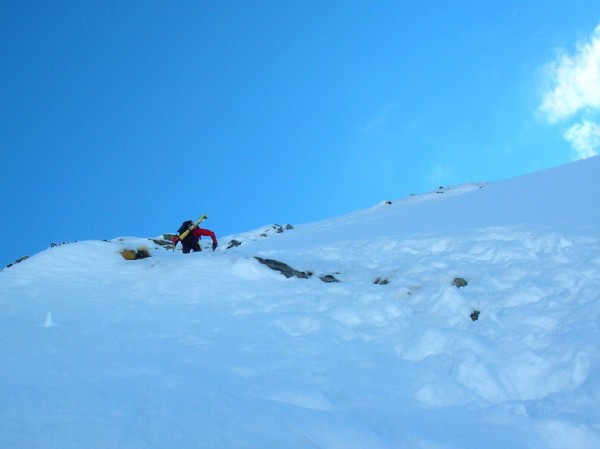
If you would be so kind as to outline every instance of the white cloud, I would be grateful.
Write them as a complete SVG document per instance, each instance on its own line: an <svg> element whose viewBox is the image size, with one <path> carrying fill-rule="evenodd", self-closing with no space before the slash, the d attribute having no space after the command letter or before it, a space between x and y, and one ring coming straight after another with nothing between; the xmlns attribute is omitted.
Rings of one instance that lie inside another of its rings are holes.
<svg viewBox="0 0 600 449"><path fill-rule="evenodd" d="M564 135L565 139L570 142L575 152L575 159L582 159L594 156L598 154L597 148L600 148L600 125L596 123L585 120L583 123L576 124L567 130Z"/></svg>
<svg viewBox="0 0 600 449"><path fill-rule="evenodd" d="M597 148L600 148L600 125L589 119L600 111L600 25L598 25L588 39L577 43L576 52L572 55L561 52L556 60L546 68L551 87L544 95L540 109L547 120L551 123L563 122L573 118L577 115L583 115L587 118L572 126L564 133L564 137L572 146L574 159L580 159L590 157L598 154Z"/></svg>
<svg viewBox="0 0 600 449"><path fill-rule="evenodd" d="M553 88L545 94L540 108L549 121L553 123L567 119L580 111L587 109L600 109L600 24L588 39L577 44L577 52L573 55L561 53L557 60L548 67L548 72Z"/></svg>

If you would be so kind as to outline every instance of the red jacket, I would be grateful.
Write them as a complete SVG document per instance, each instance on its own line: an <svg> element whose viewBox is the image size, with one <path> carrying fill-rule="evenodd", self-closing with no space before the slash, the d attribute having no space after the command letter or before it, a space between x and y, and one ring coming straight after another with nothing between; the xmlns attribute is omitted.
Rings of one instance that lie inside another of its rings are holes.
<svg viewBox="0 0 600 449"><path fill-rule="evenodd" d="M197 227L192 231L191 232L198 240L202 237L200 236L206 236L211 238L214 244L215 243L216 245L217 241L216 236L214 232L207 229L205 229Z"/></svg>
<svg viewBox="0 0 600 449"><path fill-rule="evenodd" d="M213 244L217 244L217 241L216 236L214 232L207 229L199 228L197 227L189 233L197 240L199 240L202 236L206 236L211 238L213 242ZM176 243L180 241L178 235L174 235L171 240L173 244L178 244Z"/></svg>

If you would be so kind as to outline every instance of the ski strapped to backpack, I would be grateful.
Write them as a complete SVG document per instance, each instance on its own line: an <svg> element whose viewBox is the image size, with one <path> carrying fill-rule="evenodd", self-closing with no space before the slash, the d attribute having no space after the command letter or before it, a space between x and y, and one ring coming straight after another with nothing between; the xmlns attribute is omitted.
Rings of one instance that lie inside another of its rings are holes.
<svg viewBox="0 0 600 449"><path fill-rule="evenodd" d="M179 241L180 241L186 238L189 234L192 231L203 221L208 218L207 217L206 215L202 215L199 219L190 226L189 225L188 229L183 232L179 235Z"/></svg>

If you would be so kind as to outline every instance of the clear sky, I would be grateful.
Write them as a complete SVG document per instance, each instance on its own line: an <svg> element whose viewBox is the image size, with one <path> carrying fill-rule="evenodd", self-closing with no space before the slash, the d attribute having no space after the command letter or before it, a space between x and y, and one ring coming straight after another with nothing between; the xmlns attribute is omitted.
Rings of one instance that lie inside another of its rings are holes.
<svg viewBox="0 0 600 449"><path fill-rule="evenodd" d="M57 1L1 0L0 5L0 156L1 266L60 242L126 236L154 236L175 231L183 220L208 213L206 225L220 236L251 230L270 223L298 224L335 216L386 200L469 181L497 181L597 154L600 143L600 8L599 0L529 1L366 1Z"/></svg>

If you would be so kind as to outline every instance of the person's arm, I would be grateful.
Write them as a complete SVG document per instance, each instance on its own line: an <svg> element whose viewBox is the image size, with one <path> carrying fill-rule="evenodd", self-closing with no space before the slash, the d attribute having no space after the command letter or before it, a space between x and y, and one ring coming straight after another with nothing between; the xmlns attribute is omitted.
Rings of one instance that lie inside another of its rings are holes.
<svg viewBox="0 0 600 449"><path fill-rule="evenodd" d="M200 237L201 236L206 236L211 238L213 243L212 247L214 251L218 245L217 239L215 234L214 232L207 229L200 228L196 228L194 231L195 234Z"/></svg>

